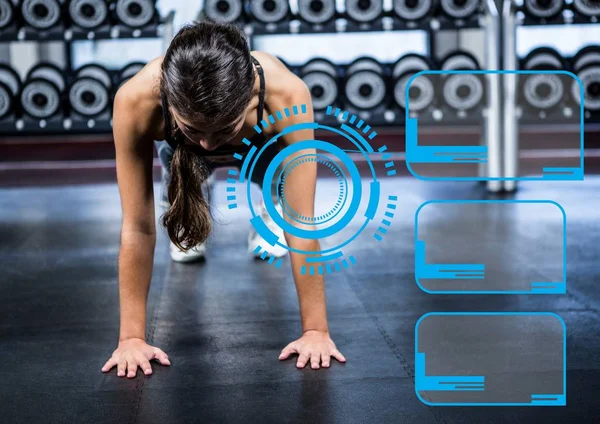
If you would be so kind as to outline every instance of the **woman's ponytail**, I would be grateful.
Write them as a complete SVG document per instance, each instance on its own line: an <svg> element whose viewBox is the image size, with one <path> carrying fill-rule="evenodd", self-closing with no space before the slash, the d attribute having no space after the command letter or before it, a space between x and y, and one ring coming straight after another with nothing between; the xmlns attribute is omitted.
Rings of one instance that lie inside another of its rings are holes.
<svg viewBox="0 0 600 424"><path fill-rule="evenodd" d="M175 150L171 162L170 180L168 188L168 198L170 206L166 213L162 216L162 224L167 230L169 238L180 250L186 251L204 242L210 234L212 225L209 205L202 190L203 183L209 176L208 170L196 154L183 146L179 145Z"/></svg>

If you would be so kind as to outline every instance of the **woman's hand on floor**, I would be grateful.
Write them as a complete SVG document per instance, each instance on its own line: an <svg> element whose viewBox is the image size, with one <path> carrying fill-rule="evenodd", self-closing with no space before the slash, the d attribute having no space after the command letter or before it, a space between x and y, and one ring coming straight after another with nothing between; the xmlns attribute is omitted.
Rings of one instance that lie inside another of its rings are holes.
<svg viewBox="0 0 600 424"><path fill-rule="evenodd" d="M330 365L330 358L333 357L343 363L347 361L339 350L338 351L328 332L324 331L308 330L303 333L302 337L286 346L282 351L279 357L280 361L288 358L293 354L298 354L298 358L296 366L303 369L307 363L310 363L312 369L318 369L321 367L328 368Z"/></svg>
<svg viewBox="0 0 600 424"><path fill-rule="evenodd" d="M143 339L136 338L133 338L120 341L117 348L103 367L101 372L107 372L117 365L117 376L123 377L127 374L127 378L135 378L138 366L146 375L152 374L152 368L149 362L154 359L159 361L163 365L171 365L167 354L158 348L147 344Z"/></svg>

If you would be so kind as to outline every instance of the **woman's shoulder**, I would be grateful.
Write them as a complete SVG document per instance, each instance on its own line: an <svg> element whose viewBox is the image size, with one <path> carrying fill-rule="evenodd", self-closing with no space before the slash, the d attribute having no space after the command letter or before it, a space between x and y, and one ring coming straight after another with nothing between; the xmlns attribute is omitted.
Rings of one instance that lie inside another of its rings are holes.
<svg viewBox="0 0 600 424"><path fill-rule="evenodd" d="M116 117L125 118L131 122L134 116L135 126L138 131L145 133L153 133L157 131L157 118L160 113L161 102L160 101L160 71L163 57L161 56L152 60L134 76L122 85L116 94L114 108Z"/></svg>
<svg viewBox="0 0 600 424"><path fill-rule="evenodd" d="M297 90L305 87L304 82L287 68L283 62L273 55L262 51L252 51L251 54L257 59L264 71L266 84L266 96L268 102L268 98L282 98L289 97L294 94Z"/></svg>

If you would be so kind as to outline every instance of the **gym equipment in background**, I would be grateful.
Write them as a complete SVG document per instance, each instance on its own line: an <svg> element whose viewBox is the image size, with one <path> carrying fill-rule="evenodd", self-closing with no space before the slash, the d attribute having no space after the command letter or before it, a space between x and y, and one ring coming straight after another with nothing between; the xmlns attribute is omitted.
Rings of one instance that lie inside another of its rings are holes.
<svg viewBox="0 0 600 424"><path fill-rule="evenodd" d="M298 16L300 20L313 25L321 25L334 20L337 15L336 9L335 0L298 0Z"/></svg>
<svg viewBox="0 0 600 424"><path fill-rule="evenodd" d="M600 2L597 0L573 0L572 6L574 10L583 16L591 18L593 17L600 18Z"/></svg>
<svg viewBox="0 0 600 424"><path fill-rule="evenodd" d="M147 65L143 62L131 62L123 67L119 72L118 75L117 89L121 86L131 78L137 74L141 69Z"/></svg>
<svg viewBox="0 0 600 424"><path fill-rule="evenodd" d="M537 74L525 75L519 78L520 92L526 108L526 112L536 113L553 109L560 105L565 93L564 78L556 74L541 73ZM547 47L540 47L531 51L524 59L520 69L527 70L553 71L566 69L566 65L563 57L554 49Z"/></svg>
<svg viewBox="0 0 600 424"><path fill-rule="evenodd" d="M59 25L62 21L62 4L57 0L23 0L20 6L21 14L23 18L25 25L37 30L48 30Z"/></svg>
<svg viewBox="0 0 600 424"><path fill-rule="evenodd" d="M91 30L99 27L107 23L109 14L109 8L106 0L70 0L67 7L69 19L73 25L86 30Z"/></svg>
<svg viewBox="0 0 600 424"><path fill-rule="evenodd" d="M250 14L253 19L264 24L275 24L283 21L290 16L290 8L287 0L253 0L248 1L249 5Z"/></svg>
<svg viewBox="0 0 600 424"><path fill-rule="evenodd" d="M583 83L584 99L585 117L589 119L593 113L596 117L594 120L600 119L600 45L585 46L573 57L572 66L573 71ZM580 89L580 85L574 80L571 85L571 95L574 101L579 105L581 100Z"/></svg>
<svg viewBox="0 0 600 424"><path fill-rule="evenodd" d="M83 117L90 118L94 118L110 111L111 107L112 79L110 73L104 68L97 64L89 64L81 67L76 71L74 80L70 86L68 96L71 111Z"/></svg>
<svg viewBox="0 0 600 424"><path fill-rule="evenodd" d="M483 78L478 75L466 73L458 73L454 74L442 74L441 78L443 82L442 95L444 103L451 108L463 112L483 105L484 97L484 87ZM479 70L480 67L476 59L469 53L462 51L455 51L446 56L441 65L441 70L449 71L452 70Z"/></svg>
<svg viewBox="0 0 600 424"><path fill-rule="evenodd" d="M394 87L393 91L395 103L404 110L406 109L406 87L409 80L413 75L421 71L429 70L433 68L429 58L413 53L402 56L393 66L392 74ZM435 98L434 86L430 75L420 75L412 80L409 90L409 112L420 112L430 107L433 103Z"/></svg>
<svg viewBox="0 0 600 424"><path fill-rule="evenodd" d="M382 16L384 12L383 5L383 0L345 0L345 8L347 17L352 20L358 23L370 23L376 20Z"/></svg>
<svg viewBox="0 0 600 424"><path fill-rule="evenodd" d="M21 88L21 81L17 72L11 67L4 64L0 64L0 121L16 114L18 107L18 99Z"/></svg>
<svg viewBox="0 0 600 424"><path fill-rule="evenodd" d="M156 18L157 14L155 6L155 0L117 0L115 7L115 14L118 22L125 26L132 28L140 28L150 24Z"/></svg>
<svg viewBox="0 0 600 424"><path fill-rule="evenodd" d="M320 111L325 110L328 106L336 104L339 92L338 85L338 75L337 68L331 61L321 58L314 58L305 64L300 70L300 75L303 80L311 92L313 107L314 111Z"/></svg>
<svg viewBox="0 0 600 424"><path fill-rule="evenodd" d="M394 0L393 7L394 14L400 19L408 21L418 21L427 17L431 17L435 12L436 7L435 0Z"/></svg>
<svg viewBox="0 0 600 424"><path fill-rule="evenodd" d="M457 20L463 20L468 18L472 16L478 12L480 8L481 4L481 0L440 0L440 5L442 13L450 19Z"/></svg>
<svg viewBox="0 0 600 424"><path fill-rule="evenodd" d="M15 18L15 12L13 3L9 0L0 0L0 31L10 26L14 22Z"/></svg>
<svg viewBox="0 0 600 424"><path fill-rule="evenodd" d="M36 119L47 119L64 114L62 96L66 86L64 76L64 71L53 64L47 63L38 63L28 72L22 89L20 95L20 102L24 113L29 116Z"/></svg>
<svg viewBox="0 0 600 424"><path fill-rule="evenodd" d="M530 17L535 20L549 20L561 14L565 7L565 0L524 0L523 11Z"/></svg>
<svg viewBox="0 0 600 424"><path fill-rule="evenodd" d="M225 23L230 23L240 21L244 13L244 5L242 0L205 0L202 13L204 17L205 17L216 22Z"/></svg>
<svg viewBox="0 0 600 424"><path fill-rule="evenodd" d="M387 89L386 78L383 66L377 60L367 57L361 57L352 62L346 69L346 75L344 87L344 96L348 103L353 107L359 110L369 110L385 104L387 99Z"/></svg>

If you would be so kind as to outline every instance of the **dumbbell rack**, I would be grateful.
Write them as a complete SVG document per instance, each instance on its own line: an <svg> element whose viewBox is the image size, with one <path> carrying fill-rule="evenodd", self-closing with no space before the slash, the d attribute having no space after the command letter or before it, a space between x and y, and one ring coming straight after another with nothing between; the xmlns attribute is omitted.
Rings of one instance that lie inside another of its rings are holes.
<svg viewBox="0 0 600 424"><path fill-rule="evenodd" d="M504 42L502 50L503 54L503 69L508 70L518 70L517 39L518 28L524 26L586 24L598 24L598 20L592 17L586 18L575 14L571 17L562 13L552 19L540 20L535 20L525 16L521 17L517 14L523 9L513 0L504 0L503 9L503 28ZM503 126L502 131L504 143L502 147L503 167L503 178L516 178L518 174L519 154L519 111L517 105L517 75L513 73L503 75L502 96L504 100L502 110ZM517 187L517 182L513 180L503 180L503 189L507 191L514 191Z"/></svg>
<svg viewBox="0 0 600 424"><path fill-rule="evenodd" d="M334 34L372 32L390 32L421 31L427 34L429 54L431 56L435 50L435 32L441 30L458 30L476 28L481 28L487 31L490 25L489 15L491 13L497 16L497 11L493 2L489 3L484 0L484 13L477 13L464 20L455 20L442 16L431 18L425 18L419 21L408 21L402 20L389 11L384 12L383 16L367 23L356 22L345 15L341 14L342 19L336 19L324 24L310 24L295 18L276 23L263 23L256 21L244 24L244 30L249 38L251 48L254 48L253 41L255 36L301 34ZM401 126L404 122L404 112L397 108L393 107L383 112L359 112L360 117L369 121L372 125L385 126ZM316 112L315 117L325 124L335 118L322 112ZM474 125L476 121L465 119L461 121L461 125ZM489 68L490 64L486 63L486 68L491 69L497 68ZM389 68L392 64L383 64ZM296 70L296 66L291 66L292 70ZM489 9L491 4L494 9Z"/></svg>
<svg viewBox="0 0 600 424"><path fill-rule="evenodd" d="M134 29L119 25L105 25L93 30L89 31L74 27L70 28L60 25L46 31L40 31L29 28L9 28L0 32L0 42L30 41L39 42L63 41L65 48L65 73L70 76L72 72L72 62L71 51L73 42L85 40L105 40L128 39L162 38L165 50L174 35L174 11L171 11L157 22L141 28ZM56 134L107 133L112 132L112 119L101 119L73 120L67 116L62 119L37 119L24 116L18 118L13 122L0 122L0 135ZM113 77L114 72L109 71Z"/></svg>
<svg viewBox="0 0 600 424"><path fill-rule="evenodd" d="M459 30L473 28L483 28L486 45L484 69L499 70L500 36L500 19L494 0L483 0L482 11L464 20L453 20L443 17L426 19L416 22L407 22L388 14L370 23L360 23L349 20L335 20L329 23L313 25L298 20L288 20L283 22L266 24L256 22L245 24L244 29L253 47L253 36L291 34L313 34L371 32L379 31L383 32L414 31L424 31L428 37L429 54L432 55L435 50L435 32L439 30ZM479 176L501 177L501 127L500 86L498 78L488 75L486 79L488 84L487 90L490 103L484 118L484 128L482 132L482 142L488 145L488 163L479 165ZM404 125L405 113L399 107L383 112L359 112L360 119L367 120L371 125L384 126L400 126ZM315 112L315 119L327 124L336 119L321 112ZM482 121L468 118L460 121L461 126L479 126ZM498 191L502 188L500 181L494 180L487 183L489 191ZM430 120L424 116L425 121Z"/></svg>

